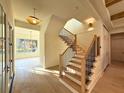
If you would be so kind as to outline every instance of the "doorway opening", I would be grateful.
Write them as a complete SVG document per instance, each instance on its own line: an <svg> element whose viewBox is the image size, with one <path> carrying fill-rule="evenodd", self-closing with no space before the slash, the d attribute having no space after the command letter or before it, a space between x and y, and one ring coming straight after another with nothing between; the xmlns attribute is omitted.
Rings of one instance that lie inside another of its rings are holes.
<svg viewBox="0 0 124 93"><path fill-rule="evenodd" d="M29 70L34 67L42 67L42 63L40 61L40 31L36 30L34 30L26 28L19 27L15 27L15 60L16 58L15 62L16 74L20 74L21 69L22 71L25 70Z"/></svg>
<svg viewBox="0 0 124 93"><path fill-rule="evenodd" d="M116 34L112 34L111 37L111 50L112 62L120 62L124 63L124 33L120 33Z"/></svg>

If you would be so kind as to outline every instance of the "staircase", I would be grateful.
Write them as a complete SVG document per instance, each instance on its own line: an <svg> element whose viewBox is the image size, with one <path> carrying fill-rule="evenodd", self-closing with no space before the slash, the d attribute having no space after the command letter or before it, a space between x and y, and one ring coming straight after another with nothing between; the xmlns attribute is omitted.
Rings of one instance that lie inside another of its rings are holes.
<svg viewBox="0 0 124 93"><path fill-rule="evenodd" d="M92 43L87 51L85 50L79 45L78 46L77 41L78 43L76 35L70 32L65 29L64 29L60 32L59 36L65 43L68 47L60 56L60 81L68 88L74 93L86 93L84 92L88 91L88 86L92 80L92 77L94 73L92 71L93 67L94 69L95 57L95 41L94 43L95 38L94 38ZM64 62L63 57L66 53L66 52L70 47L73 51L71 52L74 52L74 56L70 58L69 62Z"/></svg>

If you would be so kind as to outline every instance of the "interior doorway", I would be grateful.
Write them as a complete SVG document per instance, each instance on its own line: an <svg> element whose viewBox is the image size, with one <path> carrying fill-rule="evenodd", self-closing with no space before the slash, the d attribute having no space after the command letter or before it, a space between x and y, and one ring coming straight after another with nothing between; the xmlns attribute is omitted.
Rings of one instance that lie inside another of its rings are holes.
<svg viewBox="0 0 124 93"><path fill-rule="evenodd" d="M123 62L124 64L124 33L119 33L117 34L112 34L111 37L111 51L112 61L116 61Z"/></svg>
<svg viewBox="0 0 124 93"><path fill-rule="evenodd" d="M15 75L16 77L14 78L19 80L18 76L19 78L20 76L20 78L26 74L28 75L28 72L31 71L33 70L31 69L38 67L42 68L42 62L40 60L40 31L36 30L28 29L30 28L15 27L15 60L16 58L15 63ZM24 73L21 73L22 72Z"/></svg>

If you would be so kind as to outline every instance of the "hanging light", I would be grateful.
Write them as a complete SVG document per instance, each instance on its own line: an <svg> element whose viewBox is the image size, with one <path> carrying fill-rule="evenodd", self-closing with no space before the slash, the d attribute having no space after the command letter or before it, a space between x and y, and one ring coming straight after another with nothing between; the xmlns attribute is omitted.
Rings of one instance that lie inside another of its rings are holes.
<svg viewBox="0 0 124 93"><path fill-rule="evenodd" d="M35 13L36 9L34 7L34 16L28 16L26 19L28 22L29 23L33 25L36 25L40 23L40 19L36 17L35 18Z"/></svg>

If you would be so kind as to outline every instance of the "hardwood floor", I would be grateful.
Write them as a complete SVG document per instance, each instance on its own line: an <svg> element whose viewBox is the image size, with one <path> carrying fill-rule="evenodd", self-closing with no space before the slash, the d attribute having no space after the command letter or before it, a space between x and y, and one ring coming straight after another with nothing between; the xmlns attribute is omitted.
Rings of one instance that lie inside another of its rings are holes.
<svg viewBox="0 0 124 93"><path fill-rule="evenodd" d="M40 63L38 59L25 59L27 60L23 59L25 60L17 60L16 63L16 75L14 85L14 93L71 93L64 85L59 82L58 77L58 73L56 66L55 68L51 68L46 70L42 69Z"/></svg>
<svg viewBox="0 0 124 93"><path fill-rule="evenodd" d="M92 92L93 93L124 93L124 62L113 62L107 69L104 74L103 76L98 82Z"/></svg>
<svg viewBox="0 0 124 93"><path fill-rule="evenodd" d="M42 69L40 63L38 59L27 59L25 60L17 60L16 63L16 76L14 84L14 93L71 93L64 85L59 82L58 77L58 72L57 67L46 69L47 70ZM112 65L109 66L105 72L103 76L98 82L92 92L93 93L124 93L124 63L120 62L113 62Z"/></svg>

